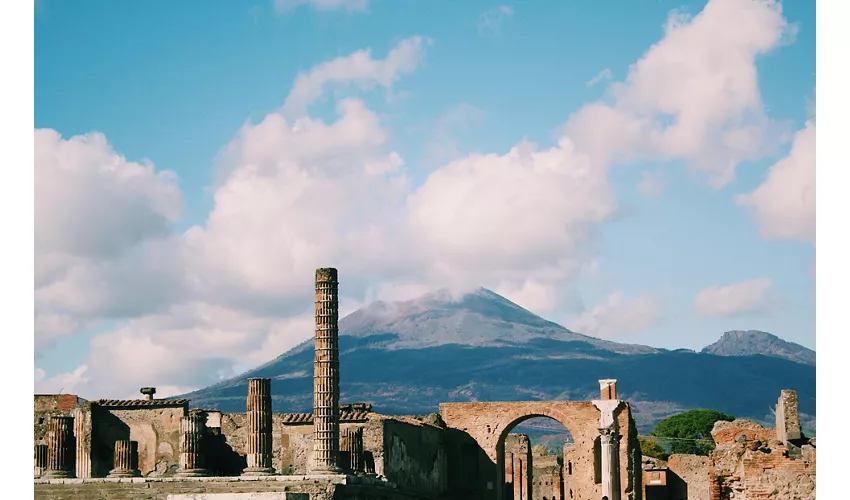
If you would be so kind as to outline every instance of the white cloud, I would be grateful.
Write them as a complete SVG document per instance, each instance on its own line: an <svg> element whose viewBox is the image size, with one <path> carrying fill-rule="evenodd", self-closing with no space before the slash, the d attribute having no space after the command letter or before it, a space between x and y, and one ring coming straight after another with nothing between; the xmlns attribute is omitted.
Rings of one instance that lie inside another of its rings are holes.
<svg viewBox="0 0 850 500"><path fill-rule="evenodd" d="M587 335L600 338L610 338L643 331L653 326L661 319L662 307L660 300L654 296L641 296L631 299L624 299L620 291L612 294L593 308L572 319L565 321L564 325L570 330Z"/></svg>
<svg viewBox="0 0 850 500"><path fill-rule="evenodd" d="M167 254L167 258L173 257L174 252L162 250L170 245L171 226L181 211L182 197L172 172L156 172L152 164L130 162L113 151L102 134L96 133L64 139L53 129L36 129L35 135L35 340L37 348L45 345L57 337L70 334L98 317L151 309L170 298L170 294L158 291L162 285L173 281L167 266L154 265L151 260Z"/></svg>
<svg viewBox="0 0 850 500"><path fill-rule="evenodd" d="M415 253L421 260L422 272L445 283L476 285L485 284L497 275L502 285L521 283L528 279L562 281L574 275L588 257L583 246L593 225L602 222L612 215L616 207L604 167L591 163L588 158L576 153L570 141L565 138L555 147L539 151L534 144L522 141L504 155L473 155L455 161L431 174L422 186L409 197L407 226L416 244Z"/></svg>
<svg viewBox="0 0 850 500"><path fill-rule="evenodd" d="M316 9L321 11L344 10L352 12L359 11L365 11L368 6L369 0L274 0L275 7L278 11L283 12L294 9L301 5L310 5Z"/></svg>
<svg viewBox="0 0 850 500"><path fill-rule="evenodd" d="M366 49L317 65L308 72L299 74L284 104L284 115L292 117L299 117L305 115L310 104L322 96L328 85L335 84L356 85L359 89L368 90L378 85L390 90L399 77L413 72L421 61L424 45L431 43L429 39L418 36L413 36L398 43L383 60L374 60L370 49Z"/></svg>
<svg viewBox="0 0 850 500"><path fill-rule="evenodd" d="M604 81L608 81L612 79L612 73L609 68L605 68L597 74L586 83L587 86L593 86L599 83Z"/></svg>
<svg viewBox="0 0 850 500"><path fill-rule="evenodd" d="M770 306L770 298L769 292L774 284L770 278L758 278L724 286L711 286L698 293L694 300L694 305L700 314L711 317L733 317L760 312Z"/></svg>
<svg viewBox="0 0 850 500"><path fill-rule="evenodd" d="M449 109L437 119L434 134L428 145L429 155L429 160L439 162L454 160L462 156L455 139L456 134L466 132L471 124L484 118L485 113L476 107L466 103L462 103Z"/></svg>
<svg viewBox="0 0 850 500"><path fill-rule="evenodd" d="M796 134L789 154L771 167L766 179L753 192L738 197L737 202L747 209L758 225L760 236L767 238L792 239L815 243L816 225L815 181L816 177L815 156L816 126L813 118Z"/></svg>
<svg viewBox="0 0 850 500"><path fill-rule="evenodd" d="M773 1L729 0L712 0L692 19L673 12L667 22L664 38L653 46L631 68L625 82L612 84L605 100L587 105L573 115L565 128L580 148L600 161L632 162L643 159L688 161L694 169L707 173L715 187L724 185L733 180L738 163L760 157L772 144L769 139L772 125L765 116L758 87L756 57L780 45L791 30L782 15L780 3Z"/></svg>
<svg viewBox="0 0 850 500"><path fill-rule="evenodd" d="M74 394L80 388L90 380L86 376L88 369L87 365L82 365L71 372L63 373L50 377L46 377L45 371L39 368L35 368L35 383L34 392L37 394Z"/></svg>
<svg viewBox="0 0 850 500"><path fill-rule="evenodd" d="M498 34L501 30L502 25L514 14L514 9L506 5L502 5L484 12L479 16L478 23L478 29L481 34L487 33Z"/></svg>

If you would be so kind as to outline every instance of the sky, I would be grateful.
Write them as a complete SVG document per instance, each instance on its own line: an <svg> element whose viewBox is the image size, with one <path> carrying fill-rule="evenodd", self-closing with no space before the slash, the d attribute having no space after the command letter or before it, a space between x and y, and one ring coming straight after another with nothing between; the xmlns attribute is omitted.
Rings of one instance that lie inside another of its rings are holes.
<svg viewBox="0 0 850 500"><path fill-rule="evenodd" d="M312 282L316 267L338 267L343 315L376 300L406 300L443 286L461 294L482 285L571 330L602 338L659 347L701 349L729 330L759 329L814 349L815 341L815 2L753 0L561 2L362 0L295 0L140 2L38 0L35 11L35 392L74 392L85 398L134 397L141 386L155 386L162 397L200 388L265 362L312 336Z"/></svg>

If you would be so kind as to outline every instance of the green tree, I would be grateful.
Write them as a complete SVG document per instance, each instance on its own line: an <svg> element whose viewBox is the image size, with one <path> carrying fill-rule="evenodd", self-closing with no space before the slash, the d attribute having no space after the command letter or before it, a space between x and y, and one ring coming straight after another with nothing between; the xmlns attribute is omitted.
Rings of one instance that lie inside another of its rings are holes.
<svg viewBox="0 0 850 500"><path fill-rule="evenodd" d="M669 455L664 447L653 437L646 437L640 436L639 439L640 447L642 456L657 458L665 461Z"/></svg>
<svg viewBox="0 0 850 500"><path fill-rule="evenodd" d="M650 435L668 446L673 454L691 454L707 456L716 446L710 433L716 421L729 421L735 420L733 416L713 410L701 409L685 412L668 418L658 423Z"/></svg>

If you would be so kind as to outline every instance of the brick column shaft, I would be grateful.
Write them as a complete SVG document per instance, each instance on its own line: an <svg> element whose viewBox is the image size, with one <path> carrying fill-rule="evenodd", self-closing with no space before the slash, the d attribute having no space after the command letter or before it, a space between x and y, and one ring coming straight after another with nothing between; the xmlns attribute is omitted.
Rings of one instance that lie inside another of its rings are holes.
<svg viewBox="0 0 850 500"><path fill-rule="evenodd" d="M182 417L180 424L180 445L179 468L176 475L182 477L189 477L204 476L208 475L208 471L204 467L204 449L203 451L206 415L202 412L196 411L192 411L186 416Z"/></svg>
<svg viewBox="0 0 850 500"><path fill-rule="evenodd" d="M247 449L247 468L243 471L243 475L271 475L275 472L272 463L273 456L272 443L272 407L270 386L271 378L250 378L248 382L247 413L248 428Z"/></svg>
<svg viewBox="0 0 850 500"><path fill-rule="evenodd" d="M339 373L338 326L338 277L337 270L332 268L324 268L316 270L315 291L315 349L314 372L314 446L312 470L316 472L338 472L339 440Z"/></svg>
<svg viewBox="0 0 850 500"><path fill-rule="evenodd" d="M47 438L47 470L44 477L51 478L74 478L74 465L76 457L76 452L73 432L74 418L70 416L52 416L49 420L49 428Z"/></svg>

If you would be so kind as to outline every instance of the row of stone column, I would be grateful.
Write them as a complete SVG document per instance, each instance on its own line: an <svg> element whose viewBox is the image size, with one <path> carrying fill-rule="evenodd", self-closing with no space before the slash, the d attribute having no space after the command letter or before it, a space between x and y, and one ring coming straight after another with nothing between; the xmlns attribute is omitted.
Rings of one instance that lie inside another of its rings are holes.
<svg viewBox="0 0 850 500"><path fill-rule="evenodd" d="M46 444L36 444L34 452L34 477L55 478L73 478L76 474L76 461L77 449L74 428L75 418L71 416L60 415L49 417ZM119 440L115 442L114 455L114 467L110 472L108 477L136 477L141 475L138 466L138 442L129 440Z"/></svg>

